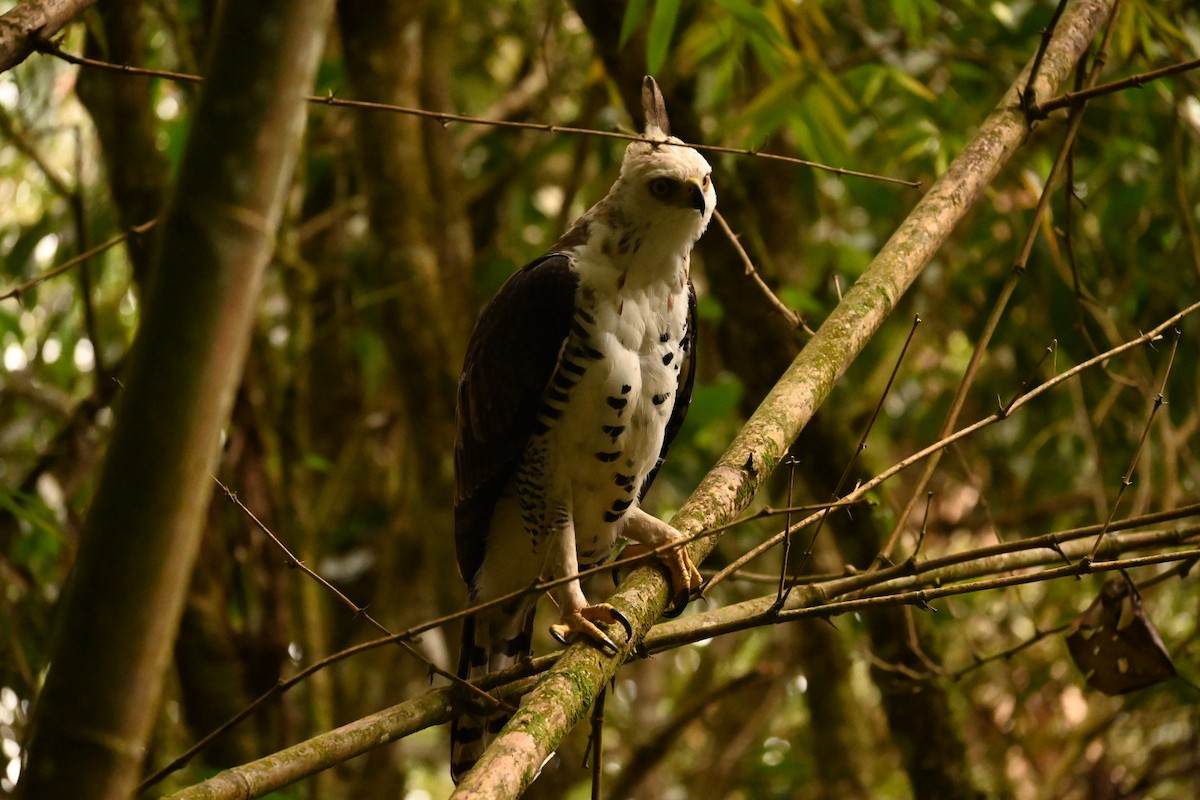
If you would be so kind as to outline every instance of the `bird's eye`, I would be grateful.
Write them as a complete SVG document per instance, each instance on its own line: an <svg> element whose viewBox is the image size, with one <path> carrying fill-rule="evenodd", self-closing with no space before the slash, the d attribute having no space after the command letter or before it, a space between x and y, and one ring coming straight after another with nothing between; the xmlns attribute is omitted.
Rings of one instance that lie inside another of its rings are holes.
<svg viewBox="0 0 1200 800"><path fill-rule="evenodd" d="M706 190L709 188L711 181L710 175L706 174L701 181L701 186L702 190Z"/></svg>
<svg viewBox="0 0 1200 800"><path fill-rule="evenodd" d="M672 182L666 178L657 178L649 182L649 191L656 197L663 198L670 194L672 187Z"/></svg>

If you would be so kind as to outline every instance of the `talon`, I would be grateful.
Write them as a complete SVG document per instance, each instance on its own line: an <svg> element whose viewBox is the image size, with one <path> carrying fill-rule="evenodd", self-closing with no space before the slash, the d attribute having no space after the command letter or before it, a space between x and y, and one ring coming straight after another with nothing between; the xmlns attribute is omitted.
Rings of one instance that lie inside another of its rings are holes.
<svg viewBox="0 0 1200 800"><path fill-rule="evenodd" d="M685 609L690 599L690 594L687 589L683 589L674 593L671 598L668 607L664 609L663 616L667 618L675 618L681 615Z"/></svg>
<svg viewBox="0 0 1200 800"><path fill-rule="evenodd" d="M698 596L703 583L702 577L683 546L657 555L659 562L668 574L671 592L669 605L663 614L666 618L680 615L693 596ZM640 555L652 549L642 544L634 544L626 547L622 554L622 558Z"/></svg>
<svg viewBox="0 0 1200 800"><path fill-rule="evenodd" d="M611 610L611 614L615 619L623 628L625 632L627 642L632 639L633 633L632 625L631 624L625 615L614 607Z"/></svg>
<svg viewBox="0 0 1200 800"><path fill-rule="evenodd" d="M601 603L570 612L566 612L559 624L550 626L550 633L561 644L567 645L581 635L589 639L601 649L613 655L619 652L619 648L612 640L596 623L611 624L619 624L625 629L627 642L632 636L632 627L627 618L619 611L607 603Z"/></svg>

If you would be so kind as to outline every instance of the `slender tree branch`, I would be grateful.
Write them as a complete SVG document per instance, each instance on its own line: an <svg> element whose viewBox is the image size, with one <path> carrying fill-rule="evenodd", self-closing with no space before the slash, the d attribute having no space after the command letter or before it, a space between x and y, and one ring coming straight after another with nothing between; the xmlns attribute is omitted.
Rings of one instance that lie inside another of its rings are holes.
<svg viewBox="0 0 1200 800"><path fill-rule="evenodd" d="M1037 119L1044 118L1054 111L1063 108L1076 105L1097 97L1131 88L1139 88L1146 83L1168 76L1182 73L1200 67L1200 57L1199 58L1136 74L1129 77L1073 92L1069 92L1036 105L1030 111L1031 117Z"/></svg>
<svg viewBox="0 0 1200 800"><path fill-rule="evenodd" d="M1035 54L1032 67L1029 72L1029 77L1020 95L1022 107L1027 110L1035 104L1036 98L1033 83L1038 73L1046 50L1052 38L1055 29L1063 11L1067 4L1067 0L1059 0L1048 24L1041 32L1038 50Z"/></svg>
<svg viewBox="0 0 1200 800"><path fill-rule="evenodd" d="M359 606L322 576L293 554L291 550L246 506L241 501L234 492L213 475L212 478L234 505L253 522L256 527L278 548L284 553L289 567L296 568L330 592L357 617L362 618L397 644L411 656L425 664L430 672L439 675L464 688L486 702L509 712L514 709L452 673L436 665L409 644L405 637L396 635L367 612L366 608Z"/></svg>
<svg viewBox="0 0 1200 800"><path fill-rule="evenodd" d="M814 332L805 325L803 320L774 293L758 273L751 259L741 243L739 238L728 224L719 210L714 211L714 217L722 231L731 243L741 259L745 268L745 274L753 280L770 302L792 327L805 330L810 336Z"/></svg>
<svg viewBox="0 0 1200 800"><path fill-rule="evenodd" d="M491 119L378 102L339 99L331 92L323 96L309 94L305 99L309 102L332 106L382 111L420 117L444 124L455 123L535 131L554 134L583 135L631 141L642 141L646 138L639 134L599 130L542 123ZM836 167L794 157L742 148L682 142L669 142L664 139L655 143L666 145L684 147L707 152L747 156L816 169L847 177L857 177L916 188L920 186L918 182ZM67 53L52 42L43 39L38 45L39 50L76 65L111 70L126 74L156 77L184 82L199 83L205 79L197 75L123 65Z"/></svg>
<svg viewBox="0 0 1200 800"><path fill-rule="evenodd" d="M1179 328L1175 328L1173 341L1156 395L1137 445L1131 458L1129 466L1122 480L1105 525L1097 535L1094 547L1087 558L1093 559L1100 547L1109 524L1115 515L1124 493L1132 483L1133 475L1157 413L1165 402L1164 394L1177 351L1181 334Z"/></svg>
<svg viewBox="0 0 1200 800"><path fill-rule="evenodd" d="M51 279L81 264L87 260L120 244L135 236L143 235L157 224L158 219L153 219L139 225L133 226L130 230L116 236L40 274L0 295L0 301L13 298L19 301L24 293L46 281Z"/></svg>
<svg viewBox="0 0 1200 800"><path fill-rule="evenodd" d="M952 400L939 435L946 436L952 431L964 406L969 389L973 384L990 342L1028 265L1028 260L1037 237L1041 221L1048 208L1056 179L1069 159L1075 138L1081 126L1083 106L1073 110L1068 128L1055 161L1048 175L1013 267L994 303ZM876 566L885 563L892 557L914 507L926 490L942 457L938 452L925 466L905 506L900 514L875 562ZM1114 0L1112 10L1107 20L1103 42L1087 81L1089 85L1095 81L1104 62L1104 54L1114 26L1121 0ZM1023 100L1032 97L1033 88L1026 86Z"/></svg>
<svg viewBox="0 0 1200 800"><path fill-rule="evenodd" d="M41 0L41 2L22 2L0 17L0 72L5 71L19 64L39 48L40 41L55 34L76 16L96 2L96 0Z"/></svg>
<svg viewBox="0 0 1200 800"><path fill-rule="evenodd" d="M1085 564L1079 561L1068 566L984 580L970 580L1004 571L1032 568L1058 560L1039 541L1027 540L1023 549L966 559L954 566L878 584L870 595L839 601L828 601L850 585L848 578L839 578L797 590L785 610L774 614L775 593L712 611L703 612L660 624L651 629L638 653L626 653L625 660L642 657L727 633L795 619L901 604L922 604L938 597L970 593L1011 585L1159 563L1186 563L1200 555L1197 548ZM454 689L443 687L247 764L227 770L204 782L170 795L173 800L248 800L262 796L336 764L417 731L446 722L454 715ZM565 655L562 651L480 678L479 685L504 698L516 698L537 681L531 677L552 668ZM1188 528L1108 536L1103 548L1106 555L1183 543L1200 537L1200 525ZM1090 545L1079 536L1070 544L1070 552L1082 555ZM949 581L967 581L953 585L937 585Z"/></svg>
<svg viewBox="0 0 1200 800"><path fill-rule="evenodd" d="M864 429L854 453L850 457L833 491L834 500L838 499L858 458L866 448L866 442L898 374L904 358L922 320L919 314L915 314L907 337L890 374L888 380ZM820 532L832 509L823 510L819 515L816 527L803 554L803 560L797 569L802 569L811 556Z"/></svg>

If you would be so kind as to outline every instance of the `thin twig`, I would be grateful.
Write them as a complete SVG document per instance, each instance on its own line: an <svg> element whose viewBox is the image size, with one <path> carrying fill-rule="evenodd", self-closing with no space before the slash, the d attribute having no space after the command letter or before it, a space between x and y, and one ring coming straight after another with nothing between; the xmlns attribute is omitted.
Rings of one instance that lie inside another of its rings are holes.
<svg viewBox="0 0 1200 800"><path fill-rule="evenodd" d="M1050 379L1016 398L1006 410L996 412L950 434L895 464L841 498L845 501L857 499L908 467L941 451L950 445L1007 418L1015 411L1042 394L1088 369L1100 365L1115 356L1140 346L1160 336L1162 332L1175 326L1185 317L1200 310L1200 301L1182 310L1148 332L1089 359ZM761 543L720 571L704 585L706 591L752 560L780 542L787 532L780 532ZM804 527L815 522L820 515L815 514L797 523L797 527ZM883 569L886 561L875 564L875 569Z"/></svg>
<svg viewBox="0 0 1200 800"><path fill-rule="evenodd" d="M785 531L790 531L784 536L777 590L777 602L781 607L786 599L790 556L792 536L790 532L792 527L791 522L791 511L785 515L784 526ZM794 479L797 460L794 455L789 454L785 461L788 471L788 477L786 495L786 505L790 508L793 502Z"/></svg>
<svg viewBox="0 0 1200 800"><path fill-rule="evenodd" d="M1055 110L1085 102L1099 96L1141 86L1146 83L1160 78L1192 70L1200 66L1199 58L1140 73L1118 80L1077 91L1069 92L1032 107L1029 112L1031 117L1038 119L1046 117Z"/></svg>
<svg viewBox="0 0 1200 800"><path fill-rule="evenodd" d="M832 494L834 500L838 499L851 473L852 468L867 445L867 439L878 417L894 383L907 352L915 336L916 331L922 320L919 313L914 315L912 325L883 390L880 395L872 414L864 429L854 452L848 461ZM831 510L827 509L822 514L803 554L803 560L798 567L798 571L803 568L812 554L818 537Z"/></svg>
<svg viewBox="0 0 1200 800"><path fill-rule="evenodd" d="M124 242L133 236L141 235L147 232L157 224L158 219L152 219L146 222L133 226L127 231L74 257L51 269L38 275L0 295L0 301L16 297L19 303L22 294L46 281L59 275L95 256Z"/></svg>
<svg viewBox="0 0 1200 800"><path fill-rule="evenodd" d="M1057 5L1048 24L1041 33L1041 40L1033 62L1025 88L1020 93L1022 107L1028 112L1035 104L1036 97L1033 85L1038 75L1044 55L1048 47L1059 19L1067 4L1067 0L1059 0Z"/></svg>
<svg viewBox="0 0 1200 800"><path fill-rule="evenodd" d="M803 319L784 303L771 289L760 276L747 252L742 245L739 238L725 220L720 211L716 210L714 214L714 218L735 249L743 263L746 275L752 278L772 305L778 310L791 327L804 330L810 337L814 333L806 324Z"/></svg>
<svg viewBox="0 0 1200 800"><path fill-rule="evenodd" d="M992 337L996 331L1020 280L1026 270L1041 221L1047 211L1055 180L1070 157L1074 140L1082 124L1083 105L1072 110L1068 128L1031 219L1018 256L1008 277L995 301L955 394L939 435L944 436L952 431L964 406L969 389L973 384ZM920 495L925 492L940 461L940 452L926 464L910 497L875 560L875 567L891 560L912 511ZM1094 83L1104 62L1105 53L1112 34L1120 6L1120 0L1117 1L1106 25L1101 45L1087 82Z"/></svg>
<svg viewBox="0 0 1200 800"><path fill-rule="evenodd" d="M1109 523L1114 516L1122 498L1125 492L1132 483L1132 477L1154 420L1160 408L1165 402L1164 393L1178 347L1181 334L1180 330L1176 327L1172 345L1153 404L1132 457L1127 471L1122 478L1120 487L1109 514L1108 520L1097 536L1095 544L1087 558L1093 559L1100 547Z"/></svg>
<svg viewBox="0 0 1200 800"><path fill-rule="evenodd" d="M1040 371L1042 366L1048 358L1056 352L1058 340L1054 338L1050 345L1046 346L1041 357L1027 376L1021 383L1017 391L1012 399L1007 405L1000 406L1005 414L1023 393L1036 376Z"/></svg>
<svg viewBox="0 0 1200 800"><path fill-rule="evenodd" d="M587 750L584 757L584 767L588 765L589 754L591 759L591 800L601 800L603 751L604 710L608 691L606 687L598 695L592 712L591 729Z"/></svg>
<svg viewBox="0 0 1200 800"><path fill-rule="evenodd" d="M925 511L922 523L916 544L908 559L911 562L915 562L919 555L927 534L929 518L934 492L930 491L927 494Z"/></svg>
<svg viewBox="0 0 1200 800"><path fill-rule="evenodd" d="M345 100L335 97L332 92L325 95L306 95L304 100L331 106L384 111L434 120L442 124L457 123L552 133L593 136L634 141L646 141L643 135L541 123L488 119L459 114L360 100ZM655 140L655 144L686 147L700 151L747 156L812 168L848 177L857 177L916 188L921 186L920 182L835 167L794 157L742 148L671 141ZM51 40L40 40L38 50L76 65L110 70L125 74L154 77L199 84L204 79L196 75L124 65L67 53Z"/></svg>
<svg viewBox="0 0 1200 800"><path fill-rule="evenodd" d="M288 547L246 506L240 500L234 492L213 475L213 479L226 495L287 557L289 566L298 568L307 576L324 587L354 612L355 616L360 617L389 637L408 653L426 665L429 670L466 689L491 705L510 713L516 711L514 707L493 697L473 684L446 670L439 667L414 648L402 637L396 636L385 626L373 618L364 607L359 606L322 576L294 555Z"/></svg>
<svg viewBox="0 0 1200 800"><path fill-rule="evenodd" d="M946 676L951 680L957 682L968 674L996 661L1005 660L1011 660L1015 655L1049 637L1063 632L1070 628L1073 623L1067 622L1052 628L1037 631L1034 635L1023 641L1015 646L988 656L982 657L976 656L974 663Z"/></svg>

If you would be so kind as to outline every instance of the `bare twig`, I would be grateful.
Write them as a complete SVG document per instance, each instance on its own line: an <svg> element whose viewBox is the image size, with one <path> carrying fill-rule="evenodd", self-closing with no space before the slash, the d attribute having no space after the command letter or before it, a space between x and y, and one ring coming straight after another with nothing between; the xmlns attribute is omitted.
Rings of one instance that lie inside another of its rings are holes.
<svg viewBox="0 0 1200 800"><path fill-rule="evenodd" d="M1067 4L1067 0L1059 0L1057 5L1047 26L1042 30L1038 49L1036 52L1026 85L1020 94L1022 107L1027 111L1034 106L1036 99L1036 94L1033 88L1034 82L1037 77L1047 48L1051 40L1059 19Z"/></svg>
<svg viewBox="0 0 1200 800"><path fill-rule="evenodd" d="M919 314L915 314L907 337L897 358L887 382L866 425L854 452L848 461L831 495L835 501L839 498L854 465L867 446L867 440L898 374L904 358L915 336L916 331L922 320ZM802 569L812 554L818 537L832 509L827 509L821 513L816 527L803 554L803 560L798 569ZM786 599L786 592L780 602L782 604Z"/></svg>
<svg viewBox="0 0 1200 800"><path fill-rule="evenodd" d="M775 294L758 273L751 259L741 243L739 238L728 224L718 209L714 214L714 218L735 249L743 263L746 275L752 278L770 302L793 328L802 329L810 336L814 333L805 323L803 319L790 308Z"/></svg>
<svg viewBox="0 0 1200 800"><path fill-rule="evenodd" d="M792 536L790 532L792 528L791 521L791 511L785 515L784 530L789 532L784 536L780 568L778 579L777 594L777 602L781 607L786 598ZM797 460L794 455L788 454L785 465L788 469L788 477L786 495L786 504L790 508L793 502L794 479Z"/></svg>
<svg viewBox="0 0 1200 800"><path fill-rule="evenodd" d="M1078 91L1068 92L1031 108L1030 115L1034 118L1043 118L1058 109L1076 105L1097 97L1131 88L1140 87L1146 83L1161 78L1195 69L1200 66L1200 58L1198 58L1130 76L1125 78Z"/></svg>
<svg viewBox="0 0 1200 800"><path fill-rule="evenodd" d="M1117 508L1125 492L1132 483L1132 477L1154 420L1161 406L1165 403L1164 394L1166 386L1176 355L1181 334L1180 330L1176 327L1172 345L1153 404L1126 473L1122 478L1117 496L1114 501L1105 525L1098 534L1093 549L1087 557L1089 560L1094 558L1106 533L1109 522L1115 516Z"/></svg>
<svg viewBox="0 0 1200 800"><path fill-rule="evenodd" d="M437 674L466 689L491 705L509 712L515 711L513 707L493 697L483 690L435 664L414 648L402 637L397 636L370 615L365 608L358 605L295 555L249 508L245 506L233 491L213 475L212 478L226 495L254 524L261 531L284 553L288 560L288 566L297 568L307 576L321 585L330 592L344 605L353 611L354 615L363 619L389 637L413 657L425 664L430 671Z"/></svg>
<svg viewBox="0 0 1200 800"><path fill-rule="evenodd" d="M486 119L472 116L390 104L359 100L347 100L336 98L332 92L324 96L312 95L305 96L306 101L332 106L383 111L430 119L443 124L456 123L564 134L593 136L633 141L644 141L645 137L639 134L598 130L569 126L508 120ZM848 177L857 177L916 188L920 188L920 182L912 181L830 166L794 157L742 148L682 142L669 142L664 139L654 143L664 145L686 147L706 152L748 156L784 163L812 168ZM123 65L68 53L49 40L39 42L39 50L76 65L103 69L131 75L149 76L194 83L202 82L203 78L197 75Z"/></svg>
<svg viewBox="0 0 1200 800"><path fill-rule="evenodd" d="M1025 379L1021 383L1013 398L1007 405L1001 406L1005 414L1023 393L1034 379L1041 369L1046 360L1056 353L1057 349L1058 339L1053 339L1050 345L1046 346L1041 357Z"/></svg>
<svg viewBox="0 0 1200 800"><path fill-rule="evenodd" d="M124 242L132 236L143 235L157 224L158 219L153 219L132 227L128 231L110 239L15 287L0 295L0 301L12 298L19 300L24 293L46 281L57 276L82 263L88 259Z"/></svg>
<svg viewBox="0 0 1200 800"><path fill-rule="evenodd" d="M591 757L591 800L601 800L603 752L604 711L607 695L607 688L599 693L592 712L592 725L587 750L584 757L584 767L588 766L588 758Z"/></svg>
<svg viewBox="0 0 1200 800"><path fill-rule="evenodd" d="M1200 302L1196 302L1157 326L1147 333L1085 361L1020 395L1006 408L996 412L943 438L897 463L842 497L842 501L857 499L909 466L937 453L954 443L984 428L1002 421L1028 402L1087 369L1100 365L1114 356L1143 345L1161 335L1163 331L1173 328L1185 317L1200 309ZM707 583L706 589L718 583L753 559L777 544L787 533L780 532L750 550L723 569ZM798 527L806 526L816 521L820 515L815 514L797 523ZM877 562L875 568L880 569L885 562Z"/></svg>
<svg viewBox="0 0 1200 800"><path fill-rule="evenodd" d="M944 436L953 430L987 350L989 344L1026 269L1041 221L1048 207L1055 180L1069 158L1075 138L1081 126L1083 106L1073 109L1068 128L1055 161L1047 177L1017 258L1010 274L997 297L957 389L939 435ZM893 554L910 515L919 498L926 490L942 457L938 454L926 464L908 501L900 514L875 562L876 567L892 559ZM1101 46L1087 82L1094 83L1104 62L1104 57L1120 7L1120 0L1116 0L1113 10L1107 21Z"/></svg>

